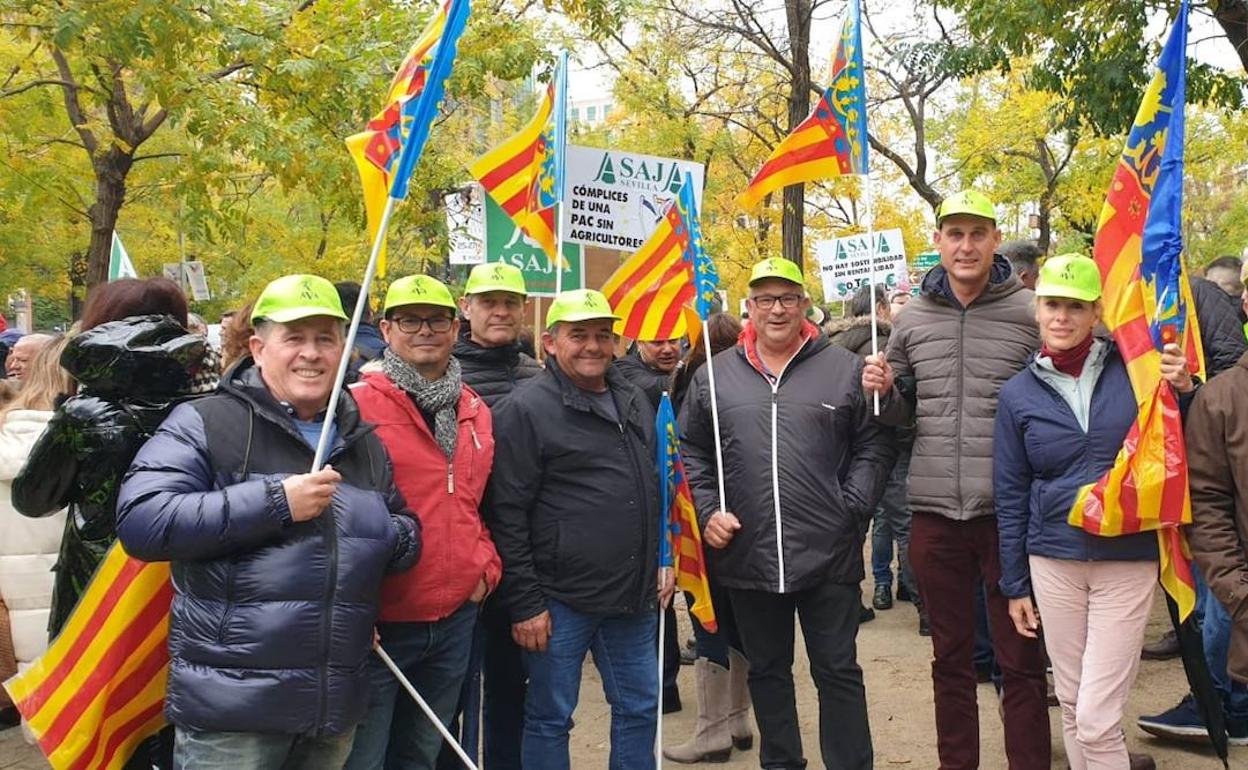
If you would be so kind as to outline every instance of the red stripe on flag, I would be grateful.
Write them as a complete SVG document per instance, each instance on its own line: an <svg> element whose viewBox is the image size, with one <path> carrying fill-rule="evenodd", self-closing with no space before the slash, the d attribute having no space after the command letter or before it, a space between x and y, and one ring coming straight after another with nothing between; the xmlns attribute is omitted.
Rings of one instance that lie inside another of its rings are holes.
<svg viewBox="0 0 1248 770"><path fill-rule="evenodd" d="M785 153L766 162L752 181L751 186L787 168L804 163L827 158L841 158L844 154L837 152L834 143L834 136L829 138Z"/></svg>
<svg viewBox="0 0 1248 770"><path fill-rule="evenodd" d="M511 158L482 176L479 180L486 190L490 191L517 174L531 164L536 150L537 143L535 140Z"/></svg>
<svg viewBox="0 0 1248 770"><path fill-rule="evenodd" d="M1138 316L1117 327L1115 331L1115 339L1119 347L1124 363L1129 363L1146 354L1155 351L1151 330L1147 321L1144 316Z"/></svg>
<svg viewBox="0 0 1248 770"><path fill-rule="evenodd" d="M526 210L528 205L529 195L529 190L527 187L521 189L510 198L503 202L500 206L508 216L514 219L516 215Z"/></svg>
<svg viewBox="0 0 1248 770"><path fill-rule="evenodd" d="M663 340L671 338L673 331L677 324L684 316L684 306L695 296L695 288L693 284L689 283L678 291L665 311L656 333L655 339Z"/></svg>
<svg viewBox="0 0 1248 770"><path fill-rule="evenodd" d="M655 281L647 292L635 303L628 316L623 335L635 339L640 332L661 287L674 278L678 278L681 272L688 273L688 278L692 281L691 266L678 257L674 263L665 270L659 279Z"/></svg>
<svg viewBox="0 0 1248 770"><path fill-rule="evenodd" d="M134 650L168 615L173 592L171 584L168 580L135 617L128 627L119 634L101 659L99 664L92 670L56 717L42 739L52 741L54 745L59 745L74 726L86 709L112 679L118 669L132 655ZM156 648L168 657L167 645L160 645ZM137 683L140 687L147 681L139 679ZM138 677L129 677L127 685Z"/></svg>
<svg viewBox="0 0 1248 770"><path fill-rule="evenodd" d="M615 309L639 283L644 278L663 262L671 258L671 252L678 247L678 236L674 231L669 233L650 256L623 281L617 286L607 298L609 304Z"/></svg>
<svg viewBox="0 0 1248 770"><path fill-rule="evenodd" d="M129 736L141 730L149 722L155 719L164 720L162 715L164 704L163 699L137 715L116 730L109 741L99 766L106 767ZM148 735L153 735L159 732L160 727L146 731ZM85 770L85 766L75 765L74 770L81 767Z"/></svg>
<svg viewBox="0 0 1248 770"><path fill-rule="evenodd" d="M33 715L52 695L72 671L86 650L90 646L122 596L147 564L128 557L126 562L122 567L77 637L53 670L49 672L37 688L22 700L23 713Z"/></svg>
<svg viewBox="0 0 1248 770"><path fill-rule="evenodd" d="M130 676L120 682L115 690L108 695L102 714L104 718L118 711L140 694L147 687L169 660L167 645L156 645ZM159 713L163 707L163 699L114 730L106 746L105 760L96 767L107 767L107 759L116 752L120 744L132 731L152 716L149 712ZM93 725L91 741L71 766L69 770L85 770L92 766L90 762L96 751L100 740L100 725Z"/></svg>

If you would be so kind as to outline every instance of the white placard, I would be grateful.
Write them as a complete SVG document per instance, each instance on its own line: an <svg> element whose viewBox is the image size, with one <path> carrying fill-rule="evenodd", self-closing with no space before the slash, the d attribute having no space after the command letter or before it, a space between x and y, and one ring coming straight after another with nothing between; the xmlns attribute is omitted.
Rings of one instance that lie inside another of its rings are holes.
<svg viewBox="0 0 1248 770"><path fill-rule="evenodd" d="M190 261L182 263L191 289L193 299L197 301L201 301L210 299L210 292L207 284L204 266L202 262L198 261Z"/></svg>
<svg viewBox="0 0 1248 770"><path fill-rule="evenodd" d="M180 287L184 287L185 283L183 275L182 263L164 263L162 271L163 277L175 283Z"/></svg>
<svg viewBox="0 0 1248 770"><path fill-rule="evenodd" d="M693 161L658 157L614 150L570 145L566 148L566 170L562 213L565 241L631 253L637 250L652 233L676 197L687 173L692 174L696 204L701 208L704 166Z"/></svg>
<svg viewBox="0 0 1248 770"><path fill-rule="evenodd" d="M453 265L475 265L485 262L485 221L481 187L474 184L444 197L445 202L449 244L448 262Z"/></svg>
<svg viewBox="0 0 1248 770"><path fill-rule="evenodd" d="M845 300L851 298L863 286L869 283L871 272L869 260L870 245L866 233L815 243L815 252L819 262L825 301ZM909 282L902 233L900 229L875 232L876 246L874 271L876 284L882 283L891 290Z"/></svg>

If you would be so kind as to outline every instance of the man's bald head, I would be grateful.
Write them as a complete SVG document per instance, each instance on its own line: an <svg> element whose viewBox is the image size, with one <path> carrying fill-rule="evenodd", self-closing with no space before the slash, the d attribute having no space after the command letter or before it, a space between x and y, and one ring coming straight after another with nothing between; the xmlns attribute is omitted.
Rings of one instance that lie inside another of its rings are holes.
<svg viewBox="0 0 1248 770"><path fill-rule="evenodd" d="M19 338L13 345L5 362L6 374L8 378L20 381L23 377L31 361L43 348L55 341L55 337L49 334L37 333L32 333Z"/></svg>

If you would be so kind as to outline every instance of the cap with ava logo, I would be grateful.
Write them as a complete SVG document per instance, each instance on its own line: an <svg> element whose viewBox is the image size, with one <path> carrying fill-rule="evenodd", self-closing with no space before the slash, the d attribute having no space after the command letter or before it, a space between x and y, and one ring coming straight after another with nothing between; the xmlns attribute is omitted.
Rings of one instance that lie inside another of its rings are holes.
<svg viewBox="0 0 1248 770"><path fill-rule="evenodd" d="M383 313L388 313L392 308L408 305L420 304L445 307L455 311L457 306L448 287L440 281L427 275L418 274L403 277L393 282L387 291L384 302Z"/></svg>
<svg viewBox="0 0 1248 770"><path fill-rule="evenodd" d="M330 316L344 321L348 320L334 284L322 277L306 274L295 274L281 277L269 283L257 299L251 314L252 324L262 319L278 323L287 323L314 316Z"/></svg>
<svg viewBox="0 0 1248 770"><path fill-rule="evenodd" d="M800 285L804 284L801 269L793 261L783 258L772 257L758 262L752 268L748 284L752 286L757 282L765 279L774 278L785 280Z"/></svg>
<svg viewBox="0 0 1248 770"><path fill-rule="evenodd" d="M1081 254L1068 253L1048 258L1041 266L1035 288L1036 295L1043 297L1058 297L1092 302L1102 298L1102 285L1100 272L1094 260Z"/></svg>
<svg viewBox="0 0 1248 770"><path fill-rule="evenodd" d="M982 192L972 189L967 189L949 196L943 200L938 209L936 220L938 226L949 216L960 214L973 215L991 220L995 223L997 218L993 202Z"/></svg>
<svg viewBox="0 0 1248 770"><path fill-rule="evenodd" d="M512 265L500 262L478 264L472 269L467 280L464 291L465 295L470 295L498 291L509 292L527 296L526 284L522 271L518 268Z"/></svg>
<svg viewBox="0 0 1248 770"><path fill-rule="evenodd" d="M552 302L547 314L546 323L548 329L561 322L572 322L592 320L621 320L613 311L602 292L590 289L568 290L558 294Z"/></svg>

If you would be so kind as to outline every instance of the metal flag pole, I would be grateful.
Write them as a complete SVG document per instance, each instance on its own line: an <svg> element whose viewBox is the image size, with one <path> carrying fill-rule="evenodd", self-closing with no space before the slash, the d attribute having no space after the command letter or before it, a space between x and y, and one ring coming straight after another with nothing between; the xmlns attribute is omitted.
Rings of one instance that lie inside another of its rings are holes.
<svg viewBox="0 0 1248 770"><path fill-rule="evenodd" d="M703 317L702 322L702 335L706 357L706 365L708 373L708 385L710 394L717 474L717 479L720 511L727 512L721 437L717 403L716 389L708 320Z"/></svg>
<svg viewBox="0 0 1248 770"><path fill-rule="evenodd" d="M426 702L378 642L374 647L374 650L438 731L447 743L457 755L465 767L471 770L478 770L477 766L469 757Z"/></svg>
<svg viewBox="0 0 1248 770"><path fill-rule="evenodd" d="M565 48L561 53L559 68L557 72L556 101L554 114L555 126L555 189L557 209L555 254L553 258L553 265L556 271L555 284L556 295L562 293L564 265L563 256L563 246L565 230L565 210L564 190L567 130L567 112L568 68L569 53Z"/></svg>
<svg viewBox="0 0 1248 770"><path fill-rule="evenodd" d="M871 179L869 172L862 177L865 188L867 238L868 244L870 300L871 340L872 356L878 356L878 329L876 287L874 265L876 254L876 239L874 229L873 197ZM878 417L880 413L880 391L873 391L873 414Z"/></svg>
<svg viewBox="0 0 1248 770"><path fill-rule="evenodd" d="M659 601L658 612L658 633L657 637L658 647L657 681L658 685L657 714L654 751L655 755L656 768L662 768L663 703L663 696L664 645L666 618L665 607Z"/></svg>

